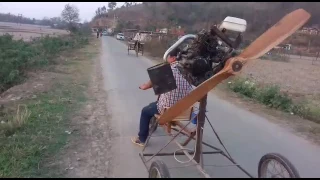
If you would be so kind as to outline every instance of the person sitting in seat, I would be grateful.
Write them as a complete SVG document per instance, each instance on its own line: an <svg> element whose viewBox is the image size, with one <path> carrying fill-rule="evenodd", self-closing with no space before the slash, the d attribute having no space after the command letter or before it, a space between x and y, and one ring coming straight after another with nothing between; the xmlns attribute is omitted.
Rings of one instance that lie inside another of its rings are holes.
<svg viewBox="0 0 320 180"><path fill-rule="evenodd" d="M180 51L180 49L176 48L175 50L170 53L168 57L168 61L170 64L173 74L174 77L176 81L177 88L169 92L160 95L158 101L154 102L151 103L143 108L141 112L140 121L139 131L138 136L131 139L133 143L138 145L140 146L144 146L144 144L148 136L149 132L149 124L152 117L156 114L161 114L164 110L166 108L171 107L177 102L181 99L188 95L192 90L192 86L180 73L176 66L177 66L176 57ZM148 89L152 87L152 85L151 81L148 81L148 82L144 84L139 87L140 89L144 90Z"/></svg>

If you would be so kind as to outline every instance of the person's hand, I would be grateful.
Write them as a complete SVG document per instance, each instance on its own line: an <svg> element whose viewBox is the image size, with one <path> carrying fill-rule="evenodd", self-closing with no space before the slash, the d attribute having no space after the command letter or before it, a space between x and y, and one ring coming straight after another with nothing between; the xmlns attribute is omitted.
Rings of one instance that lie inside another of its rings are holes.
<svg viewBox="0 0 320 180"><path fill-rule="evenodd" d="M149 84L144 84L140 86L139 85L139 89L144 90L146 90L150 88L148 85Z"/></svg>
<svg viewBox="0 0 320 180"><path fill-rule="evenodd" d="M144 85L139 86L139 89L146 90L152 87L152 83L153 82L149 81L143 84Z"/></svg>

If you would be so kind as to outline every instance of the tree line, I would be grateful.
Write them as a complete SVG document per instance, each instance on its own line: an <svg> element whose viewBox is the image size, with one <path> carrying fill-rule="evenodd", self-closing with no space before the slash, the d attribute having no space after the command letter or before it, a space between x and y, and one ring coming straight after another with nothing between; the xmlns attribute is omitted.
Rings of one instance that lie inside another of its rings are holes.
<svg viewBox="0 0 320 180"><path fill-rule="evenodd" d="M286 14L298 8L303 8L312 14L312 18L308 21L307 26L320 24L320 11L318 10L320 7L320 3L314 2L143 2L139 11L144 12L145 24L138 24L145 29L152 29L176 26L178 25L183 27L188 31L193 33L203 28L206 28L213 24L216 24L222 21L225 17L230 16L242 18L246 20L248 24L247 32L255 34L260 34L275 23ZM118 8L122 11L117 13L126 13L126 10L121 8ZM135 24L126 23L131 26L135 26ZM123 22L127 21L126 19L122 19ZM127 13L132 13L130 10ZM138 8L136 8L138 12Z"/></svg>
<svg viewBox="0 0 320 180"><path fill-rule="evenodd" d="M9 22L25 24L32 24L49 26L60 29L66 29L72 32L77 32L78 29L79 31L80 26L86 28L86 31L89 31L89 22L79 23L80 21L79 14L79 10L75 5L67 4L66 4L62 12L60 17L46 18L41 19L43 20L38 20L34 18L29 18L16 15L10 13L6 14L0 13L0 21L3 22Z"/></svg>

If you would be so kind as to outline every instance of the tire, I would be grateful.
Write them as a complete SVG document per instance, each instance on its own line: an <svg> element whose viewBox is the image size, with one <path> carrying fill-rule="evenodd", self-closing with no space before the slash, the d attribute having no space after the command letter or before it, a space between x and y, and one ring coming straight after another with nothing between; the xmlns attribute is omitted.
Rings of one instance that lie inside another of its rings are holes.
<svg viewBox="0 0 320 180"><path fill-rule="evenodd" d="M150 167L149 172L149 178L171 178L170 175L169 171L167 167L163 161L157 160L155 161L153 161Z"/></svg>
<svg viewBox="0 0 320 180"><path fill-rule="evenodd" d="M277 162L283 166L288 173L289 177L286 178L300 178L300 176L298 172L294 166L288 159L281 155L277 153L269 153L265 155L260 159L258 167L258 177L261 178L269 178L267 177L266 176L266 172L268 168L268 163L272 160L276 161Z"/></svg>
<svg viewBox="0 0 320 180"><path fill-rule="evenodd" d="M158 126L157 120L156 117L152 117L149 124L149 134L151 134L156 131L156 130Z"/></svg>

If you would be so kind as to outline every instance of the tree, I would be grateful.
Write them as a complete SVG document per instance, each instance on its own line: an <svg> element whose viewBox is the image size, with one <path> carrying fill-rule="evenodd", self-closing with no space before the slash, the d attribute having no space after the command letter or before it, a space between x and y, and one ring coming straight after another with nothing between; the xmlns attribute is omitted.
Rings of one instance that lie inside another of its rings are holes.
<svg viewBox="0 0 320 180"><path fill-rule="evenodd" d="M131 3L130 2L126 2L124 3L127 8L131 6Z"/></svg>
<svg viewBox="0 0 320 180"><path fill-rule="evenodd" d="M76 24L80 21L79 16L79 10L76 6L68 4L66 4L64 9L61 14L62 19L68 24L68 28L70 31L71 32L75 32L77 28Z"/></svg>
<svg viewBox="0 0 320 180"><path fill-rule="evenodd" d="M142 2L143 5L147 8L148 8L148 2Z"/></svg>
<svg viewBox="0 0 320 180"><path fill-rule="evenodd" d="M101 9L101 13L103 14L107 13L107 10L105 6L104 5Z"/></svg>
<svg viewBox="0 0 320 180"><path fill-rule="evenodd" d="M110 2L108 3L108 7L111 11L112 10L116 7L117 3L115 2Z"/></svg>

